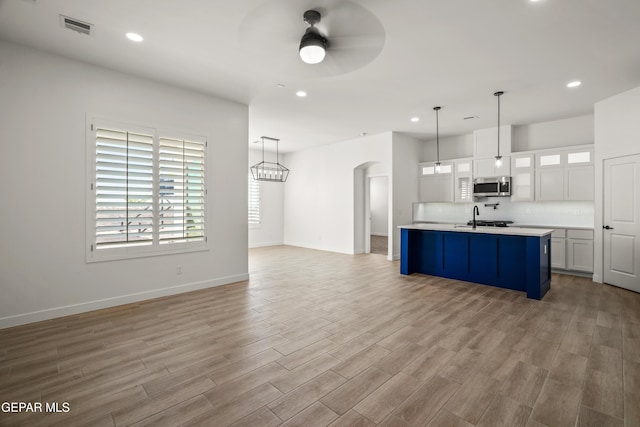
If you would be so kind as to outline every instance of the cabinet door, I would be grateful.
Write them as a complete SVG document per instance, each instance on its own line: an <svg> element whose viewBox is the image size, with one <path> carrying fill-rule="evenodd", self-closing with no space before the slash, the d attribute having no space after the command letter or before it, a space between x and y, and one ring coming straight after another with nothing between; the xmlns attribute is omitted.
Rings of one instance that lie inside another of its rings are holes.
<svg viewBox="0 0 640 427"><path fill-rule="evenodd" d="M455 168L455 175L458 176L464 176L468 175L471 176L473 171L473 161L470 159L467 159L463 160L457 160L454 162Z"/></svg>
<svg viewBox="0 0 640 427"><path fill-rule="evenodd" d="M567 239L567 254L568 258L567 263L567 269L588 272L593 272L593 240L571 239Z"/></svg>
<svg viewBox="0 0 640 427"><path fill-rule="evenodd" d="M482 159L476 159L474 162L474 177L490 177L494 176L495 159L491 158L484 158Z"/></svg>
<svg viewBox="0 0 640 427"><path fill-rule="evenodd" d="M594 165L588 165L586 166L566 167L565 178L565 200L581 200L594 201L594 190L595 184L594 169Z"/></svg>
<svg viewBox="0 0 640 427"><path fill-rule="evenodd" d="M420 193L420 202L454 202L453 187L453 176L449 174L450 175L436 175L429 177L420 179L419 189Z"/></svg>
<svg viewBox="0 0 640 427"><path fill-rule="evenodd" d="M533 152L528 154L516 154L511 156L512 195L511 198L512 201L530 201L534 200L534 164L535 160Z"/></svg>
<svg viewBox="0 0 640 427"><path fill-rule="evenodd" d="M495 157L498 153L498 130L497 126L492 128L482 129L474 131L474 158L487 157ZM502 156L511 154L512 129L512 125L504 125L500 127L500 153Z"/></svg>
<svg viewBox="0 0 640 427"><path fill-rule="evenodd" d="M562 238L555 238L551 237L551 264L552 268L565 269L567 268L566 263L566 239Z"/></svg>
<svg viewBox="0 0 640 427"><path fill-rule="evenodd" d="M502 166L496 168L495 161L495 157L489 158L477 159L473 161L474 167L474 177L490 177L509 176L511 168L510 165L510 157L503 157L503 161Z"/></svg>
<svg viewBox="0 0 640 427"><path fill-rule="evenodd" d="M544 151L536 154L536 169L547 168L556 168L565 166L565 161L566 153L562 151Z"/></svg>
<svg viewBox="0 0 640 427"><path fill-rule="evenodd" d="M538 169L535 174L536 184L535 188L536 200L544 200L551 201L564 200L564 168L551 168L547 169Z"/></svg>
<svg viewBox="0 0 640 427"><path fill-rule="evenodd" d="M566 163L568 167L574 166L593 165L594 149L592 148L584 148L580 149L572 149L567 151L567 159Z"/></svg>

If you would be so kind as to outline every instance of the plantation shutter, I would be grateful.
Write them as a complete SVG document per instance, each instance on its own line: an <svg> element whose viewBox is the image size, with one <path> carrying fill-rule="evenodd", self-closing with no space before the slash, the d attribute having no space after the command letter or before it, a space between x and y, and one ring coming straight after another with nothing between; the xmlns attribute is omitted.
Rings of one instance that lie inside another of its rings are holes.
<svg viewBox="0 0 640 427"><path fill-rule="evenodd" d="M97 127L95 142L95 241L96 249L148 245L153 244L153 135Z"/></svg>
<svg viewBox="0 0 640 427"><path fill-rule="evenodd" d="M260 224L261 219L260 214L260 182L256 180L252 177L251 173L249 173L248 180L248 224Z"/></svg>
<svg viewBox="0 0 640 427"><path fill-rule="evenodd" d="M205 239L205 220L204 216L205 200L205 141L192 141L159 137L159 238L160 244L200 241Z"/></svg>

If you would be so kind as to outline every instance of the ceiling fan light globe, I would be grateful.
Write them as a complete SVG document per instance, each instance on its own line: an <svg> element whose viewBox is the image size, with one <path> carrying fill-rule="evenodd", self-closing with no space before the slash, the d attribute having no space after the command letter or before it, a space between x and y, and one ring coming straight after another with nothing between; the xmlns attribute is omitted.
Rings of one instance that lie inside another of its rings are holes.
<svg viewBox="0 0 640 427"><path fill-rule="evenodd" d="M326 53L324 47L311 45L310 46L300 47L300 56L303 62L310 64L316 64L321 62L324 60Z"/></svg>
<svg viewBox="0 0 640 427"><path fill-rule="evenodd" d="M311 27L307 29L300 42L299 53L301 58L305 63L312 64L316 64L321 62L324 60L326 53L326 40L323 36L319 34L315 28Z"/></svg>

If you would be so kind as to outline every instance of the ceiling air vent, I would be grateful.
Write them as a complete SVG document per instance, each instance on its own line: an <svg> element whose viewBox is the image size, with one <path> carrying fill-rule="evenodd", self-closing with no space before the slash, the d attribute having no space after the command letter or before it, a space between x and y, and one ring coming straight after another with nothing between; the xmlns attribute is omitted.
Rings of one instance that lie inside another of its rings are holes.
<svg viewBox="0 0 640 427"><path fill-rule="evenodd" d="M89 35L93 35L93 24L92 24L62 15L60 15L60 22L63 27L77 32L83 34Z"/></svg>

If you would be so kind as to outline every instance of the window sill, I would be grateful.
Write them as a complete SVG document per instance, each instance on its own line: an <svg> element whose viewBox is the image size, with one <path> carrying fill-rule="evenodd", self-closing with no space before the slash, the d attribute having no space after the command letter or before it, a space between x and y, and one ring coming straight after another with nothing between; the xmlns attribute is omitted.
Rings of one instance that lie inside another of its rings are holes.
<svg viewBox="0 0 640 427"><path fill-rule="evenodd" d="M90 263L125 260L139 258L145 258L188 253L210 251L209 245L205 243L201 245L185 247L175 247L168 249L160 248L162 249L152 248L141 250L140 249L128 251L124 250L110 251L106 249L97 250L93 252L89 251L86 256L86 263Z"/></svg>

